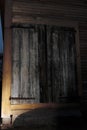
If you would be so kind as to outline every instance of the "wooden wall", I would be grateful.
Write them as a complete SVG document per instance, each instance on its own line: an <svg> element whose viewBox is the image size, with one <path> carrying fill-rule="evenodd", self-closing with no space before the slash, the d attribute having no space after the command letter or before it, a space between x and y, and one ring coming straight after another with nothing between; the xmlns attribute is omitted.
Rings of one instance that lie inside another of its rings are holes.
<svg viewBox="0 0 87 130"><path fill-rule="evenodd" d="M38 23L38 21L42 22L43 21L50 23L50 20L55 21L59 20L66 21L66 25L68 21L72 22L76 22L78 23L79 35L80 54L81 61L81 66L82 82L84 93L84 95L87 95L87 87L86 89L87 81L87 21L87 2L86 0L80 1L82 0L62 0L64 1L58 0L13 0L12 13L12 20L13 24L15 22L22 23L29 22Z"/></svg>

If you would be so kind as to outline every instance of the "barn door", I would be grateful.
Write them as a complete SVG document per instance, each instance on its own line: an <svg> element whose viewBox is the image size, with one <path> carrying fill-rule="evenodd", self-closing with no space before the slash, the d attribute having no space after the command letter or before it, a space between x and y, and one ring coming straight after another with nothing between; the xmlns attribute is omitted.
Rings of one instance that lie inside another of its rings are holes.
<svg viewBox="0 0 87 130"><path fill-rule="evenodd" d="M33 28L32 27L28 27L28 29L24 27L25 28L13 28L13 41L12 48L13 52L12 61L13 65L12 74L12 86L11 95L13 98L12 103L32 103L39 102L40 95L39 81L38 61L38 35L37 31Z"/></svg>
<svg viewBox="0 0 87 130"><path fill-rule="evenodd" d="M75 37L75 31L71 28L64 28L55 26L39 25L24 25L20 26L17 26L12 29L13 31L12 52L12 78L11 99L11 104L19 104L30 103L51 102L61 102L61 98L65 97L65 99L70 96L74 97L77 95L76 80L76 66Z"/></svg>
<svg viewBox="0 0 87 130"><path fill-rule="evenodd" d="M76 73L76 62L75 39L75 30L74 30L70 28L66 28L54 26L47 26L47 78L48 98L49 102L65 102L70 100L70 98L73 98L77 96Z"/></svg>

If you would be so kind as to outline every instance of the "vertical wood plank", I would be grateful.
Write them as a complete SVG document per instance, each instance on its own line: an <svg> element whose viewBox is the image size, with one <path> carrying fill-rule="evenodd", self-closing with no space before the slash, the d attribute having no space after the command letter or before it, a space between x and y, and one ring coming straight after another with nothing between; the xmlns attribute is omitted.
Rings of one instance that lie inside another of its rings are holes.
<svg viewBox="0 0 87 130"><path fill-rule="evenodd" d="M60 87L60 53L59 55L60 51L59 38L59 33L57 27L55 27L53 28L52 39L52 43L53 41L52 46L52 52L53 50L52 55L53 53L52 59L52 63L53 61L52 66L52 78L53 82L52 86L53 98L53 102L58 102L60 94L61 94L61 90L62 84Z"/></svg>
<svg viewBox="0 0 87 130"><path fill-rule="evenodd" d="M51 102L52 98L51 100L52 96L52 43L51 38L52 36L51 31L51 27L49 26L47 26L47 79L48 93L48 102Z"/></svg>
<svg viewBox="0 0 87 130"><path fill-rule="evenodd" d="M35 89L34 93L34 97L35 97L34 103L39 103L40 101L40 91L39 78L39 63L38 58L39 60L38 55L39 57L38 50L38 45L39 47L38 43L39 45L38 40L38 34L37 25L35 25L35 27L33 35L33 40L35 55L34 54L35 60L35 73L34 71L35 75L34 73L35 80L35 84L34 89Z"/></svg>
<svg viewBox="0 0 87 130"><path fill-rule="evenodd" d="M29 53L28 55L29 51L28 48L29 50L28 46L29 42L28 44L28 29L23 29L21 30L22 32L21 31L22 39L22 43L19 44L21 44L21 48L20 55L21 60L20 63L21 61L20 65L21 69L20 70L21 75L19 76L21 76L20 79L20 84L19 97L23 97L21 98L26 97L24 98L28 97L28 88L29 84L28 79L29 75L28 77L29 73L28 66L29 60L29 56L28 58ZM26 102L24 101L20 101L20 103Z"/></svg>
<svg viewBox="0 0 87 130"><path fill-rule="evenodd" d="M39 47L39 70L40 84L40 96L41 94L40 101L43 102L47 102L47 95L48 97L47 90L47 86L46 82L47 78L46 80L47 75L46 72L47 74L46 69L46 57L47 59L46 54L46 50L47 52L46 47L47 46L46 43L47 43L46 38L46 29L45 25L42 25L38 26L38 33Z"/></svg>
<svg viewBox="0 0 87 130"><path fill-rule="evenodd" d="M12 0L6 0L5 3L5 15L4 20L5 18L4 27L4 51L3 62L4 60L3 65L3 73L2 88L2 106L1 104L2 108L1 115L3 119L4 122L4 118L9 118L10 113L11 115L10 101L9 101L11 86L11 51L12 53L11 48L11 34L12 34L10 26L11 26L12 20ZM8 16L7 14L8 11ZM9 121L10 123L10 120Z"/></svg>
<svg viewBox="0 0 87 130"><path fill-rule="evenodd" d="M13 51L12 56L12 83L11 96L15 95L14 96L14 97L18 97L19 95L18 96L20 83L19 80L19 30L14 28L12 34L13 32L13 36L12 40L13 38L12 47L12 53ZM19 102L15 100L16 101L11 101L12 104L15 103Z"/></svg>
<svg viewBox="0 0 87 130"><path fill-rule="evenodd" d="M38 64L38 36L37 32L33 29L30 29L29 44L29 69L30 75L29 76L30 90L30 96L35 98L35 100L31 100L31 103L39 102L40 98L39 91L40 87L39 89L39 79Z"/></svg>

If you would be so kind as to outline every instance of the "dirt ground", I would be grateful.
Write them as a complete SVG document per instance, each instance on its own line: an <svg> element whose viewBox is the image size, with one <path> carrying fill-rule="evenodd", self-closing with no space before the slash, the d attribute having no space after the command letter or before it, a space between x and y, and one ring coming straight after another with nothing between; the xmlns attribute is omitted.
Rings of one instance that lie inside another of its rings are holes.
<svg viewBox="0 0 87 130"><path fill-rule="evenodd" d="M33 111L29 112L23 114L18 117L17 118L14 122L12 126L8 127L10 126L2 125L0 129L3 130L87 130L87 117L86 115L81 113L80 110L76 109L60 109L56 110L52 109L48 108L50 109L37 109Z"/></svg>

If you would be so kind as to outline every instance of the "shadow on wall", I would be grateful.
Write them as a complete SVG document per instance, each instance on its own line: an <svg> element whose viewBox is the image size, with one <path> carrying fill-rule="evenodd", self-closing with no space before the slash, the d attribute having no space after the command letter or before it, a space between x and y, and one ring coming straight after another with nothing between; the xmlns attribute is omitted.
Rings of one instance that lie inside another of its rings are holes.
<svg viewBox="0 0 87 130"><path fill-rule="evenodd" d="M41 128L39 127L43 128L41 127L48 129L48 127L52 129L53 127L53 129L60 128L72 128L70 127L74 128L78 128L82 127L83 124L81 123L84 122L82 116L82 115L79 109L75 108L74 109L70 108L69 109L67 108L58 109L50 108L38 108L40 109L29 110L31 111L22 114L18 116L15 120L13 124L13 127L20 127L24 128L22 127L37 128Z"/></svg>

